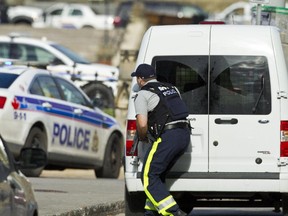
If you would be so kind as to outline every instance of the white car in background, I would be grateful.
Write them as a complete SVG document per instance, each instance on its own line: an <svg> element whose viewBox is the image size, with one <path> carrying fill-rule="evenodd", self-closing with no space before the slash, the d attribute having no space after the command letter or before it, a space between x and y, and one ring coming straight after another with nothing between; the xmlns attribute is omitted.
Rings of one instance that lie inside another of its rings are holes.
<svg viewBox="0 0 288 216"><path fill-rule="evenodd" d="M7 14L8 18L8 22L14 24L20 24L31 25L36 21L42 18L43 16L44 11L40 8L35 7L31 6L25 6L19 5L17 6L12 6L8 7Z"/></svg>
<svg viewBox="0 0 288 216"><path fill-rule="evenodd" d="M91 101L83 91L75 86L74 83L62 77L48 71L25 66L2 66L0 70L0 134L5 140L16 159L21 151L27 147L44 150L47 155L47 164L46 168L53 169L78 168L89 169L94 169L96 177L103 178L117 178L120 171L123 148L123 135L120 127L115 118L94 107ZM21 171L27 176L34 177L39 176L44 167L34 169L26 169Z"/></svg>
<svg viewBox="0 0 288 216"><path fill-rule="evenodd" d="M114 98L117 94L117 83L119 75L119 68L109 65L92 63L65 47L55 42L49 41L46 39L40 39L11 35L9 36L0 36L0 59L10 59L19 60L23 62L29 62L41 64L45 66L49 64L48 69L65 77L74 81L77 86L82 88L89 97L95 102L99 102L103 108L114 108Z"/></svg>
<svg viewBox="0 0 288 216"><path fill-rule="evenodd" d="M251 24L252 18L252 13L251 8L252 10L252 4L248 2L240 1L230 5L220 12L210 15L211 16L206 19L209 20L223 21L227 24Z"/></svg>
<svg viewBox="0 0 288 216"><path fill-rule="evenodd" d="M63 28L76 29L89 28L93 28L101 30L110 30L114 28L114 16L110 15L101 14L92 7L87 4L77 4L59 3L54 5L53 5L45 10L44 16L40 19L33 23L33 27L48 27Z"/></svg>

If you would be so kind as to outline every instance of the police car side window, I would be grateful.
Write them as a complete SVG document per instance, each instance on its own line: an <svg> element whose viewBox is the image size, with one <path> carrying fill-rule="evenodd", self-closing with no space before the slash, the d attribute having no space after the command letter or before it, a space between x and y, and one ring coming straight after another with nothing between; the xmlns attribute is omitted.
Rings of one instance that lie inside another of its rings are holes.
<svg viewBox="0 0 288 216"><path fill-rule="evenodd" d="M53 63L55 60L56 58L59 62L58 58L57 58L52 54L46 50L40 47L36 47L35 45L33 52L33 55L35 55L33 58L37 59L38 62L45 64ZM29 47L30 51L32 48L33 47ZM31 59L31 56L30 57Z"/></svg>
<svg viewBox="0 0 288 216"><path fill-rule="evenodd" d="M44 96L44 94L39 83L37 77L32 83L29 90L31 94L39 95Z"/></svg>
<svg viewBox="0 0 288 216"><path fill-rule="evenodd" d="M65 80L64 79L56 78L57 82L59 85L63 93L64 97L65 100L73 103L80 104L86 106L88 106L87 100L85 98L77 88Z"/></svg>
<svg viewBox="0 0 288 216"><path fill-rule="evenodd" d="M55 82L52 77L46 76L41 76L37 77L39 84L44 95L44 96L52 98L62 99L61 95L59 91Z"/></svg>

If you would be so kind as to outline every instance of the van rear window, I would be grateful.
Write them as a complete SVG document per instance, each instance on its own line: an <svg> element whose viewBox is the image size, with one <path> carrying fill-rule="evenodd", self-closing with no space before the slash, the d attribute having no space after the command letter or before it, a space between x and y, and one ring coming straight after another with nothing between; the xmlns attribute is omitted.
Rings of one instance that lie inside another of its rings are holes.
<svg viewBox="0 0 288 216"><path fill-rule="evenodd" d="M181 93L183 99L189 108L191 114L269 114L271 111L271 96L269 70L266 57L260 56L210 56L210 60L207 56L158 56L153 58L152 65L155 66L158 80L171 83L177 87Z"/></svg>

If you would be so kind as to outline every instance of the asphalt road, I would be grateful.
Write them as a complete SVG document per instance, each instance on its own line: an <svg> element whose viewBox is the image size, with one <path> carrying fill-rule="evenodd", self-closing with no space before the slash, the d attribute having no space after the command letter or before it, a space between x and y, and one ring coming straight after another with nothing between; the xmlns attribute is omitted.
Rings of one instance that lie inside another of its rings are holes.
<svg viewBox="0 0 288 216"><path fill-rule="evenodd" d="M83 170L67 169L63 171L44 171L40 178L30 178L34 188L39 207L39 216L90 216L94 215L101 216L125 216L124 211L124 174L122 169L119 179L97 179L94 174L94 170ZM283 214L273 212L273 208L195 208L188 216L272 216L283 216Z"/></svg>
<svg viewBox="0 0 288 216"><path fill-rule="evenodd" d="M29 178L32 183L39 206L39 216L76 216L91 215L104 216L113 215L124 212L124 186L123 171L118 179L96 179L93 170L78 170L68 169L64 171L44 171L40 178Z"/></svg>

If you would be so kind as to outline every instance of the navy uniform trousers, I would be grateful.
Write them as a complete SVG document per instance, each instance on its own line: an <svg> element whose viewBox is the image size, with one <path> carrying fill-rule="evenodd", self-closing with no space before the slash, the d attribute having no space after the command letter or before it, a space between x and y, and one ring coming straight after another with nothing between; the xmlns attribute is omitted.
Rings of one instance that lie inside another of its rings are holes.
<svg viewBox="0 0 288 216"><path fill-rule="evenodd" d="M145 215L166 215L173 216L179 209L179 207L173 198L170 194L166 187L165 182L166 175L179 158L186 150L190 142L190 130L187 128L175 128L167 130L162 133L161 137L156 140L151 146L148 150L145 156L144 161L142 172L142 181L147 198L146 201L145 208L146 212Z"/></svg>

